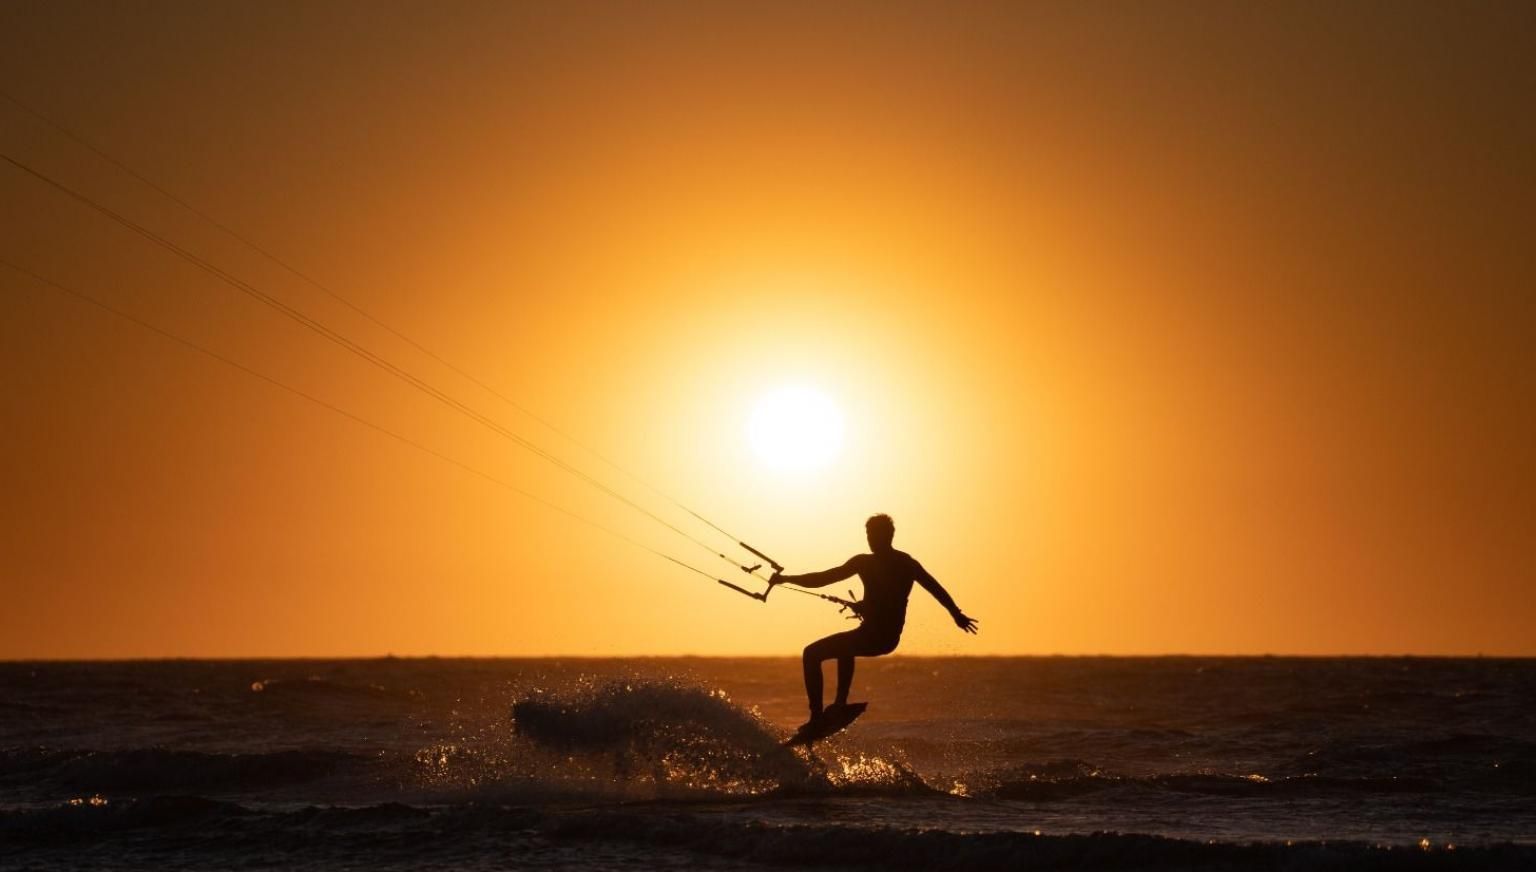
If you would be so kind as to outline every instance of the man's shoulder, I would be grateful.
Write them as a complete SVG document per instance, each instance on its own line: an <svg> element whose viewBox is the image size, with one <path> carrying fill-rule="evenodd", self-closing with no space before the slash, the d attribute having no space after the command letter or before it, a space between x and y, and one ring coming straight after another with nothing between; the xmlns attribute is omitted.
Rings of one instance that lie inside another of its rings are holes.
<svg viewBox="0 0 1536 872"><path fill-rule="evenodd" d="M887 567L894 565L915 568L921 568L920 563L908 553L894 548L882 555L868 553L857 555L853 560L868 561L880 560Z"/></svg>
<svg viewBox="0 0 1536 872"><path fill-rule="evenodd" d="M898 552L902 560L907 572L909 572L914 580L922 577L926 575L926 571L918 560L908 553L904 552Z"/></svg>

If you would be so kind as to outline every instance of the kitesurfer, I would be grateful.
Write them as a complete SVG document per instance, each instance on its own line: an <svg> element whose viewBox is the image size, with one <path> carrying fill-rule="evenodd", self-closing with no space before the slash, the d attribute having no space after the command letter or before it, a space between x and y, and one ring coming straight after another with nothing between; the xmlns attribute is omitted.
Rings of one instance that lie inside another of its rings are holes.
<svg viewBox="0 0 1536 872"><path fill-rule="evenodd" d="M948 610L957 627L969 633L977 633L977 621L965 615L944 588L913 556L893 548L894 524L889 515L877 514L867 520L865 526L870 553L856 555L840 566L819 572L797 575L774 574L769 586L786 583L805 588L821 588L858 574L864 586L864 599L852 605L862 622L858 628L825 637L806 646L803 655L804 678L810 711L809 729L824 713L822 663L832 658L837 661L837 687L834 706L846 707L856 658L886 655L898 646L913 582L918 583Z"/></svg>

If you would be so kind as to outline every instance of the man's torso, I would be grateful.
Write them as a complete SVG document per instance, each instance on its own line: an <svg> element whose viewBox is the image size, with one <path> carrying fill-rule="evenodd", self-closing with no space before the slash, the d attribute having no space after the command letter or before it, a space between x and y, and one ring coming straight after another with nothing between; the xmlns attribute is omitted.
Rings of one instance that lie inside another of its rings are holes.
<svg viewBox="0 0 1536 872"><path fill-rule="evenodd" d="M887 552L861 554L856 557L856 571L864 585L864 629L878 634L899 636L903 628L910 591L918 573L918 564L910 555L893 549Z"/></svg>

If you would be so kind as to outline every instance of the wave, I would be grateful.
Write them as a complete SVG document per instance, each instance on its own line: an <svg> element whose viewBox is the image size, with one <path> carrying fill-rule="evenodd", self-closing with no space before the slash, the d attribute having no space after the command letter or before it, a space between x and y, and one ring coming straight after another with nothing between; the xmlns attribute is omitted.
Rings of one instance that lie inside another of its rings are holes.
<svg viewBox="0 0 1536 872"><path fill-rule="evenodd" d="M161 791L251 791L313 781L360 769L369 758L338 751L316 750L293 750L245 754L225 754L151 748L107 751L34 748L0 750L0 786L42 792L95 793L143 793Z"/></svg>
<svg viewBox="0 0 1536 872"><path fill-rule="evenodd" d="M1442 784L1456 789L1536 796L1536 742L1510 737L1475 734L1456 734L1407 740L1329 742L1311 750L1277 769L1283 775L1379 782L1388 780Z"/></svg>
<svg viewBox="0 0 1536 872"><path fill-rule="evenodd" d="M1310 751L1295 763L1300 766L1365 767L1384 763L1399 766L1405 763L1441 765L1483 761L1536 760L1536 742L1514 737L1465 733L1402 739L1387 738L1376 741L1335 741L1324 744Z"/></svg>
<svg viewBox="0 0 1536 872"><path fill-rule="evenodd" d="M663 851L705 861L709 859L830 868L993 869L1258 869L1293 870L1368 868L1377 870L1528 869L1536 862L1536 845L1391 847L1349 842L1245 843L1188 840L1141 834L1041 835L1014 831L964 832L825 824L774 825L747 817L693 812L679 805L586 809L544 810L477 805L425 808L393 803L360 808L313 807L299 810L262 809L191 796L0 812L0 857L21 853L37 868L67 868L83 846L124 844L139 867L150 868L171 858L183 865L237 865L275 856L302 857L309 862L343 859L353 866L408 868L442 861L445 844L461 859L517 856L567 867L650 865Z"/></svg>
<svg viewBox="0 0 1536 872"><path fill-rule="evenodd" d="M250 686L251 693L263 694L263 699L307 701L367 701L386 700L409 701L421 698L420 691L413 689L393 689L379 684L345 682L319 676L310 676L302 678L269 678L253 681Z"/></svg>
<svg viewBox="0 0 1536 872"><path fill-rule="evenodd" d="M1258 774L1243 775L1225 774L1185 773L1130 777L1096 773L1069 777L1047 778L1004 779L990 789L976 793L998 799L1043 801L1070 799L1111 790L1132 790L1228 797L1289 797L1349 794L1420 793L1438 792L1444 788L1440 783L1429 779L1396 777L1374 778L1343 778L1307 775L1272 779Z"/></svg>
<svg viewBox="0 0 1536 872"><path fill-rule="evenodd" d="M1248 798L1290 798L1360 795L1447 793L1536 797L1536 758L1510 755L1527 751L1523 743L1485 737L1452 737L1376 746L1356 746L1340 743L1262 773L1193 771L1120 774L1078 759L1059 759L1036 763L1023 763L968 775L966 795L1001 799L1043 801L1065 800L1110 791L1132 791Z"/></svg>

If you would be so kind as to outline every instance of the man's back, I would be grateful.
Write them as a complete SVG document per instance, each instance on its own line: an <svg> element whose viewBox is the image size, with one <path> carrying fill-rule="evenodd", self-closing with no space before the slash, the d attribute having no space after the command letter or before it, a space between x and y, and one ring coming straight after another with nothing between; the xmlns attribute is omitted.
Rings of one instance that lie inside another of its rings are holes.
<svg viewBox="0 0 1536 872"><path fill-rule="evenodd" d="M912 584L925 573L920 564L908 554L894 548L858 555L851 561L864 586L864 626L870 631L882 634L899 635L903 628Z"/></svg>

